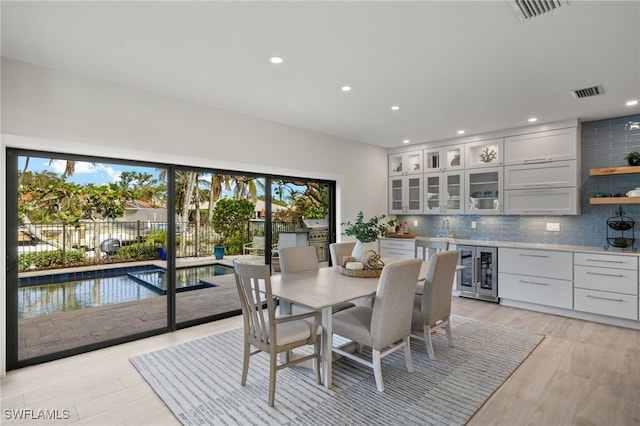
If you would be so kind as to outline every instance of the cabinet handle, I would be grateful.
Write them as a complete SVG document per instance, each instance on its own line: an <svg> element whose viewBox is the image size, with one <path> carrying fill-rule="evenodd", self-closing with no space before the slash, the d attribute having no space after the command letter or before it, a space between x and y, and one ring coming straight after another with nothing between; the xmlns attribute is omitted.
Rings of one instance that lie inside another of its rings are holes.
<svg viewBox="0 0 640 426"><path fill-rule="evenodd" d="M617 277L621 278L625 276L621 274L609 274L603 273L589 272L588 270L587 274L592 275L606 276L613 277Z"/></svg>
<svg viewBox="0 0 640 426"><path fill-rule="evenodd" d="M618 260L605 260L588 258L586 260L591 262L595 262L612 263L616 263L621 264L625 262Z"/></svg>
<svg viewBox="0 0 640 426"><path fill-rule="evenodd" d="M550 187L553 185L551 184L525 184L524 187Z"/></svg>
<svg viewBox="0 0 640 426"><path fill-rule="evenodd" d="M542 157L544 158L526 159L525 158L524 163L531 163L536 162L534 163L543 162L550 162L552 161L550 157Z"/></svg>
<svg viewBox="0 0 640 426"><path fill-rule="evenodd" d="M589 294L586 296L589 298L591 298L605 300L617 302L624 302L624 300L622 299L616 299L603 297L597 296L593 296Z"/></svg>
<svg viewBox="0 0 640 426"><path fill-rule="evenodd" d="M547 286L549 285L548 283L538 282L522 280L520 280L518 281L522 283L531 284Z"/></svg>
<svg viewBox="0 0 640 426"><path fill-rule="evenodd" d="M519 256L528 257L533 257L546 258L550 257L547 255L543 255L529 254L519 253Z"/></svg>
<svg viewBox="0 0 640 426"><path fill-rule="evenodd" d="M539 213L546 212L551 213L556 212L553 210L524 210L525 213Z"/></svg>

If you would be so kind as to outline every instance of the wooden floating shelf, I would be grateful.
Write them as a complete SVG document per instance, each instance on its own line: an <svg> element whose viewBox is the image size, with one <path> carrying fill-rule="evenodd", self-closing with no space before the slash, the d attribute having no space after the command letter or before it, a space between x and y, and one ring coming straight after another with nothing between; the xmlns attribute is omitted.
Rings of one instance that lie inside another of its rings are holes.
<svg viewBox="0 0 640 426"><path fill-rule="evenodd" d="M625 174L635 174L640 173L640 166L627 166L623 167L616 167L600 168L596 168L590 169L590 176L603 176Z"/></svg>
<svg viewBox="0 0 640 426"><path fill-rule="evenodd" d="M640 204L640 197L599 197L601 198L592 197L590 200L590 204Z"/></svg>

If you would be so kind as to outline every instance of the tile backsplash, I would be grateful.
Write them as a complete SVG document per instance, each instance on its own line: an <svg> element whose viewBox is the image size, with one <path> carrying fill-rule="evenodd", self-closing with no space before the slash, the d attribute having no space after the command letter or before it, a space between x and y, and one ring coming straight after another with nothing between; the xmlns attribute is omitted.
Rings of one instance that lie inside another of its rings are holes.
<svg viewBox="0 0 640 426"><path fill-rule="evenodd" d="M581 157L581 214L577 216L526 216L504 215L495 216L473 215L403 215L397 217L409 224L410 231L420 236L443 237L448 233L454 237L464 239L509 241L586 246L606 246L607 228L607 219L616 215L620 205L591 205L588 200L596 193L610 194L619 192L623 197L629 190L640 187L640 174L597 177L590 176L588 171L592 168L626 166L625 156L632 151L640 151L640 131L626 128L630 121L640 122L640 114L582 123ZM636 221L635 231L636 247L640 248L640 204L624 204L623 208L626 216ZM560 231L547 231L547 223L559 223ZM472 222L476 223L476 229L472 228ZM418 226L412 226L416 220Z"/></svg>

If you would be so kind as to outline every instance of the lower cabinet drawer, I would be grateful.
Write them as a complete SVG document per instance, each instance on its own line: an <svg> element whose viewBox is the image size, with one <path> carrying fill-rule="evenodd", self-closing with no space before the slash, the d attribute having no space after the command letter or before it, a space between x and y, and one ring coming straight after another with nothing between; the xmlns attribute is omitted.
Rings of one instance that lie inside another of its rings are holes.
<svg viewBox="0 0 640 426"><path fill-rule="evenodd" d="M380 250L380 257L383 258L409 259L413 259L415 257L415 253L413 249L411 250L404 250L400 249L386 248L382 247Z"/></svg>
<svg viewBox="0 0 640 426"><path fill-rule="evenodd" d="M500 248L499 253L498 265L499 271L518 275L543 276L563 280L573 280L573 253L569 252L550 251L530 249Z"/></svg>
<svg viewBox="0 0 640 426"><path fill-rule="evenodd" d="M580 288L619 293L623 293L637 296L638 292L638 270L630 270L606 268L598 268L576 265L574 268L574 286Z"/></svg>
<svg viewBox="0 0 640 426"><path fill-rule="evenodd" d="M498 281L499 283L498 289L500 298L515 300L549 306L571 309L573 308L573 282L569 281L504 273L500 273Z"/></svg>
<svg viewBox="0 0 640 426"><path fill-rule="evenodd" d="M586 289L576 288L574 292L574 309L580 311L634 320L638 320L638 296L599 291Z"/></svg>

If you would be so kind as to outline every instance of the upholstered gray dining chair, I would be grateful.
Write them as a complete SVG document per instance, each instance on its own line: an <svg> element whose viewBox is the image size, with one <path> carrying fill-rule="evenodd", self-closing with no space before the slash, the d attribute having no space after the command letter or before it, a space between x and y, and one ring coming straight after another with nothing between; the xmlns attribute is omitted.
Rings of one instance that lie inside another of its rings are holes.
<svg viewBox="0 0 640 426"><path fill-rule="evenodd" d="M445 329L449 345L452 345L451 323L450 319L451 309L452 288L458 261L459 251L453 250L436 253L430 257L425 278L418 286L418 291L422 294L415 294L412 315L412 331L422 331L429 358L434 360L434 353L430 335L441 327Z"/></svg>
<svg viewBox="0 0 640 426"><path fill-rule="evenodd" d="M387 355L399 349L404 348L406 366L408 372L413 372L413 367L410 348L411 320L411 308L422 261L418 259L410 259L390 263L383 268L380 278L373 306L356 306L333 314L333 329L334 333L351 340L359 345L363 345L371 348L371 361L358 352L354 353L334 347L333 351L348 358L373 368L377 388L380 392L384 391L381 367L381 359Z"/></svg>
<svg viewBox="0 0 640 426"><path fill-rule="evenodd" d="M318 271L319 265L316 248L312 246L303 246L301 247L292 247L280 249L279 253L281 272L284 275L291 273L310 271ZM333 312L337 312L344 309L354 306L354 304L349 302L345 302L333 306ZM295 312L308 310L307 308L294 305L290 309ZM281 305L284 307L290 302L281 301Z"/></svg>
<svg viewBox="0 0 640 426"><path fill-rule="evenodd" d="M343 257L350 256L357 241L348 241L346 242L332 243L329 245L331 260L333 266L337 266L342 265Z"/></svg>
<svg viewBox="0 0 640 426"><path fill-rule="evenodd" d="M302 314L287 316L276 316L276 304L271 290L270 269L269 265L244 264L234 260L235 279L242 309L244 329L244 340L243 363L241 385L245 386L247 379L250 357L262 351L269 354L269 390L268 405L273 407L275 398L276 374L278 370L315 358L315 366L317 382L321 384L320 371L320 340L318 336L321 319L319 312L307 312ZM286 362L278 363L278 354L306 345L314 345L314 353L292 359L286 357ZM251 351L252 346L258 349Z"/></svg>
<svg viewBox="0 0 640 426"><path fill-rule="evenodd" d="M342 261L345 256L350 256L356 243L355 241L347 241L349 242L331 243L329 246L331 257L332 265L337 266L342 265ZM374 298L373 296L368 296L352 300L353 303L340 305L343 309L354 305L365 305L372 306ZM337 311L334 306L334 312L338 312Z"/></svg>
<svg viewBox="0 0 640 426"><path fill-rule="evenodd" d="M417 239L415 246L414 257L419 258L419 251L421 251L421 257L423 261L428 261L431 256L436 253L449 250L449 241L438 241Z"/></svg>
<svg viewBox="0 0 640 426"><path fill-rule="evenodd" d="M303 246L301 247L293 247L283 248L278 250L279 254L281 270L282 274L310 271L319 269L319 263L317 255L316 248L312 246Z"/></svg>

